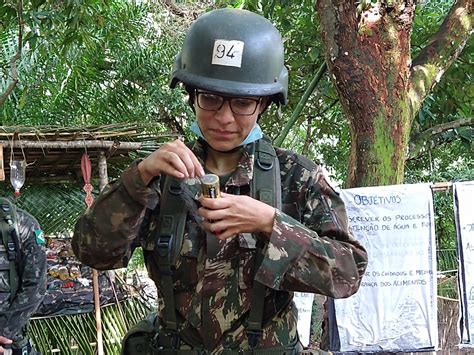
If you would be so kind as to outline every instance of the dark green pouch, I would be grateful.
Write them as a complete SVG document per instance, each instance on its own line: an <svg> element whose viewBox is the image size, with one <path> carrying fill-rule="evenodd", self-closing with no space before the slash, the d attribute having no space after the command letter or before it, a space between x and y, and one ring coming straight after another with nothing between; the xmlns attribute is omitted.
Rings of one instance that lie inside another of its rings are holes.
<svg viewBox="0 0 474 355"><path fill-rule="evenodd" d="M147 317L139 322L134 326L130 329L124 337L122 343L122 348L121 355L153 355L153 344L157 338L158 332L157 328L155 325L156 318L156 314L152 314Z"/></svg>

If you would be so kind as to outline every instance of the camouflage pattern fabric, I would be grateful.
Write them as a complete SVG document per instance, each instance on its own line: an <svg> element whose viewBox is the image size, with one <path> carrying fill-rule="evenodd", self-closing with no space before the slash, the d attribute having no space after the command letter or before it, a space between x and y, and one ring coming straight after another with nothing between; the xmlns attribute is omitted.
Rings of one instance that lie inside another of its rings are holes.
<svg viewBox="0 0 474 355"><path fill-rule="evenodd" d="M344 203L330 185L321 167L294 152L276 148L280 164L282 187L282 211L276 212L272 233L264 253L264 260L255 273L255 280L268 286L265 299L263 334L257 347L270 347L291 344L297 335L297 310L292 300L294 291L317 293L336 298L348 297L357 291L367 264L367 253L349 232ZM218 354L225 349L248 349L245 323L250 309L256 241L252 234L241 234L227 240L215 258L207 259L205 248L205 233L197 222L189 214L183 243L173 276L178 319L182 319L183 338L194 339L206 349ZM81 261L98 269L112 269L126 266L135 247L142 245L148 234L155 230L160 197L159 184L143 185L135 162L122 175L120 179L110 184L92 206L77 222L73 239L73 249ZM253 175L254 161L251 145L247 145L235 172L226 183L224 191L228 193L249 194L249 182ZM146 252L145 257L150 275L157 285L160 298L160 276L153 254ZM205 147L198 140L192 148L202 165L205 160ZM154 210L149 218L144 218L148 209ZM159 317L163 309L163 302L159 302Z"/></svg>
<svg viewBox="0 0 474 355"><path fill-rule="evenodd" d="M2 297L2 290L0 286L0 335L12 339L15 343L24 340L26 325L28 321L37 309L44 297L46 290L46 256L44 248L44 239L42 231L36 219L30 214L20 209L17 209L19 238L21 258L23 265L20 265L19 278L19 287L16 296L12 302L9 301L9 297ZM4 281L9 279L8 270L0 270L0 279ZM2 253L0 258L7 258L6 254ZM0 264L5 264L5 260L1 260Z"/></svg>

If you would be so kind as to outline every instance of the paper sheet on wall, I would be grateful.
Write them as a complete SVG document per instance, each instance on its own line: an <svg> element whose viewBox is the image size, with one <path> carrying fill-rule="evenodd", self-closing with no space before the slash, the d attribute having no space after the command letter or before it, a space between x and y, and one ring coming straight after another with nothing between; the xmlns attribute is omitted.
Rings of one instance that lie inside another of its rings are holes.
<svg viewBox="0 0 474 355"><path fill-rule="evenodd" d="M311 326L311 319L313 303L314 298L314 294L310 293L296 292L294 294L294 301L298 310L298 316L297 327L298 333L300 340L304 346L308 346L310 340Z"/></svg>
<svg viewBox="0 0 474 355"><path fill-rule="evenodd" d="M398 185L350 189L341 191L341 195L346 204L350 226L355 236L367 249L369 258L368 267L358 292L348 299L335 300L335 311L340 349L331 350L364 352L381 351L394 351L435 350L438 344L437 309L436 257L432 192L429 184L418 184L414 185Z"/></svg>
<svg viewBox="0 0 474 355"><path fill-rule="evenodd" d="M460 295L459 299L460 303L459 322L459 331L461 347L474 347L474 211L473 207L474 195L474 181L453 183L453 188L456 228L457 232L458 246L459 271L458 274Z"/></svg>

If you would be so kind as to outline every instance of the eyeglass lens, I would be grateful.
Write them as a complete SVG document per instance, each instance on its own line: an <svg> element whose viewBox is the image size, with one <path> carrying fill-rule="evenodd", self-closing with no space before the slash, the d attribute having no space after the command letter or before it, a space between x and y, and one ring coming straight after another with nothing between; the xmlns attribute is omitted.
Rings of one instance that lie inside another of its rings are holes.
<svg viewBox="0 0 474 355"><path fill-rule="evenodd" d="M197 102L199 107L204 110L215 111L219 110L223 105L225 101L229 101L231 110L234 114L243 115L251 115L255 113L259 100L259 99L232 97L230 98L215 94L202 92L197 92Z"/></svg>

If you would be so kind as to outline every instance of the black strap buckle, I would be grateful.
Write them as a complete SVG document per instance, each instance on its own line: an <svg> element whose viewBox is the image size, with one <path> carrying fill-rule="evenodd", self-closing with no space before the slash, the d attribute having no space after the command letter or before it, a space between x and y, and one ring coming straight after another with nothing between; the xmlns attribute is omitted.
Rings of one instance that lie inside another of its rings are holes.
<svg viewBox="0 0 474 355"><path fill-rule="evenodd" d="M152 344L152 348L155 350L179 350L180 344L180 336L178 332L174 330L165 330L164 333L157 333L154 338Z"/></svg>
<svg viewBox="0 0 474 355"><path fill-rule="evenodd" d="M176 331L168 331L168 334L171 338L171 348L174 349L178 349L180 345L180 337L178 332Z"/></svg>
<svg viewBox="0 0 474 355"><path fill-rule="evenodd" d="M15 255L16 248L15 247L15 243L13 241L9 241L7 244L7 250L8 260L11 261L15 260L16 256Z"/></svg>
<svg viewBox="0 0 474 355"><path fill-rule="evenodd" d="M156 241L156 247L158 254L162 257L169 256L171 249L172 240L174 236L174 231L175 219L173 215L166 215L161 217L159 222L161 226L160 227L160 234Z"/></svg>
<svg viewBox="0 0 474 355"><path fill-rule="evenodd" d="M168 189L170 193L174 195L178 195L182 194L182 189L181 185L177 184L171 184Z"/></svg>
<svg viewBox="0 0 474 355"><path fill-rule="evenodd" d="M165 235L161 234L157 239L156 244L157 253L162 257L169 255L171 247L171 240L173 237L173 235Z"/></svg>
<svg viewBox="0 0 474 355"><path fill-rule="evenodd" d="M249 344L250 349L254 349L257 345L263 333L263 330L246 330L246 332Z"/></svg>

